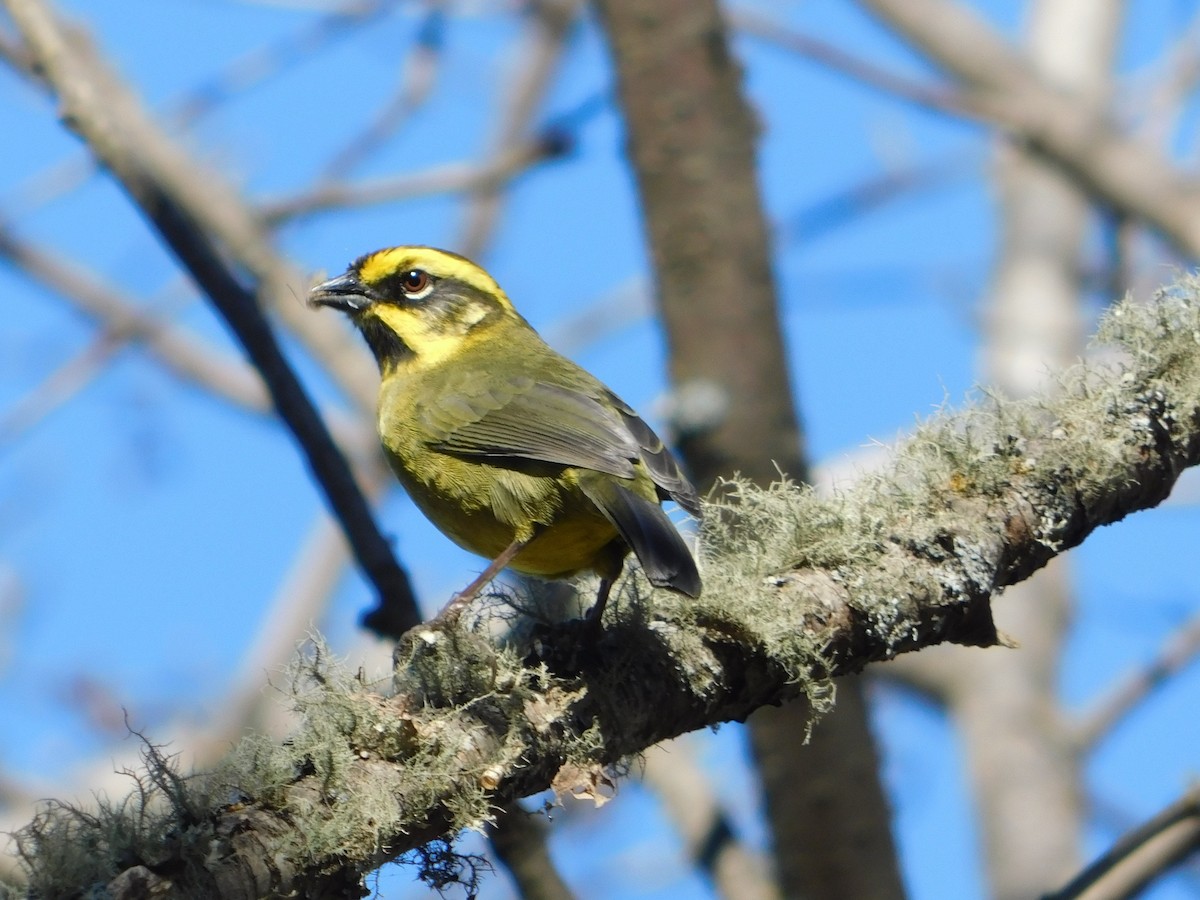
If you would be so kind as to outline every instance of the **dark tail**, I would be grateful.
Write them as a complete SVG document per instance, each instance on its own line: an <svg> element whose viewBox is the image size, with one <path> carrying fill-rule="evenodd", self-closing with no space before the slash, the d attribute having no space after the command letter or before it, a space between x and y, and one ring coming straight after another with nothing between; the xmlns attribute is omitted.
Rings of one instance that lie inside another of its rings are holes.
<svg viewBox="0 0 1200 900"><path fill-rule="evenodd" d="M659 504L642 498L609 478L580 478L580 488L617 529L638 558L649 581L656 586L670 588L694 598L700 596L702 584L694 559L687 545Z"/></svg>

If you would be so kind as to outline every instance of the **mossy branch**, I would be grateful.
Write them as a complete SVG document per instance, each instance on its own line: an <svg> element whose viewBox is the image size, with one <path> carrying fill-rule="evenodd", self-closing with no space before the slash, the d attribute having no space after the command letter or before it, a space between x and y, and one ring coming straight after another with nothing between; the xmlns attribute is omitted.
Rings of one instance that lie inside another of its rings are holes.
<svg viewBox="0 0 1200 900"><path fill-rule="evenodd" d="M992 397L960 414L937 417L897 450L890 467L830 502L787 483L763 491L738 484L710 505L700 540L706 590L698 602L648 588L636 573L626 580L601 640L589 646L568 625L545 626L499 647L479 633L418 627L397 648L396 694L386 698L341 671L320 648L299 668L306 686L295 692L305 723L286 746L248 740L220 772L202 779L165 778L162 758L154 754L138 800L97 814L50 809L21 836L36 895L55 896L104 883L113 897L158 887L183 896L343 896L356 892L362 875L388 860L484 823L496 805L545 789L593 796L608 788L613 766L666 737L732 720L802 693L827 702L830 676L945 640L983 646L1000 643L990 615L992 598L1101 526L1164 500L1182 470L1200 458L1200 284L1188 280L1143 305L1124 301L1105 319L1100 338L1114 349L1113 363L1069 371L1052 398L1015 403ZM451 878L454 856L425 851L430 877ZM91 862L74 869L63 840ZM145 813L146 795L160 812Z"/></svg>

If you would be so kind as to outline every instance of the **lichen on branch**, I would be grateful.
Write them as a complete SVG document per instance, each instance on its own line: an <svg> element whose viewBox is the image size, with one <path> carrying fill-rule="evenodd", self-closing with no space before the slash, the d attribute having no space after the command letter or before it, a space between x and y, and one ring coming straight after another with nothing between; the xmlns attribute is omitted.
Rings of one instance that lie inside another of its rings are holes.
<svg viewBox="0 0 1200 900"><path fill-rule="evenodd" d="M1200 460L1200 285L1187 279L1143 304L1126 300L1113 308L1100 329L1102 361L1065 372L1053 395L1016 403L993 395L960 412L940 414L894 450L890 464L829 501L788 482L761 489L737 481L712 496L698 540L706 588L698 601L650 588L636 570L623 581L601 637L590 643L572 622L514 629L504 642L475 631L418 626L397 647L394 688L386 694L358 681L318 647L299 663L295 701L304 721L288 743L248 739L215 775L181 778L154 752L131 800L92 812L52 806L20 837L35 894L83 891L98 883L116 897L155 887L195 896L346 895L370 869L482 824L497 806L548 788L592 797L607 790L614 768L661 739L745 717L756 708L805 694L818 706L829 701L831 676L946 640L985 646L1001 642L990 617L993 598L1099 527L1164 500L1182 470ZM455 858L433 845L431 877L447 877ZM75 870L70 862L85 851L94 862Z"/></svg>

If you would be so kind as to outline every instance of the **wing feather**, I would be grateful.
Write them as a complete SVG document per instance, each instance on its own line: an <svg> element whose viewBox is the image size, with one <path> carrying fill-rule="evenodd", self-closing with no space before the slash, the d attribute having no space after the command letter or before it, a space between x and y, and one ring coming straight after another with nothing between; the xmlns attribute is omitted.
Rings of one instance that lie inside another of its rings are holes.
<svg viewBox="0 0 1200 900"><path fill-rule="evenodd" d="M518 458L595 470L623 478L635 477L634 461L639 458L639 446L619 415L585 392L520 376L472 389L460 389L422 409L423 423L434 437L431 445L444 452L488 458Z"/></svg>
<svg viewBox="0 0 1200 900"><path fill-rule="evenodd" d="M639 455L657 487L662 499L669 497L698 519L701 514L699 499L693 486L680 469L674 456L657 435L630 407L610 392L609 397L622 415L627 429L639 447Z"/></svg>
<svg viewBox="0 0 1200 900"><path fill-rule="evenodd" d="M697 492L680 469L673 455L651 428L620 398L580 370L578 386L546 382L524 374L500 378L463 378L445 387L434 400L419 409L423 427L435 449L463 456L493 459L522 459L593 470L623 478L634 478L638 461L644 464L662 499L672 498L695 517L701 515Z"/></svg>

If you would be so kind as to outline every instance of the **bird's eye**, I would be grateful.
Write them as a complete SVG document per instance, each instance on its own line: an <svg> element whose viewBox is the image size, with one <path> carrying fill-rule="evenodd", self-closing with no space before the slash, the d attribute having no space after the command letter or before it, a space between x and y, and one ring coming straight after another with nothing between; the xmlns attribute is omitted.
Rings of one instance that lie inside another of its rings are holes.
<svg viewBox="0 0 1200 900"><path fill-rule="evenodd" d="M422 270L414 269L403 273L400 278L400 284L405 293L409 295L420 295L426 292L431 286L431 279L428 273Z"/></svg>

